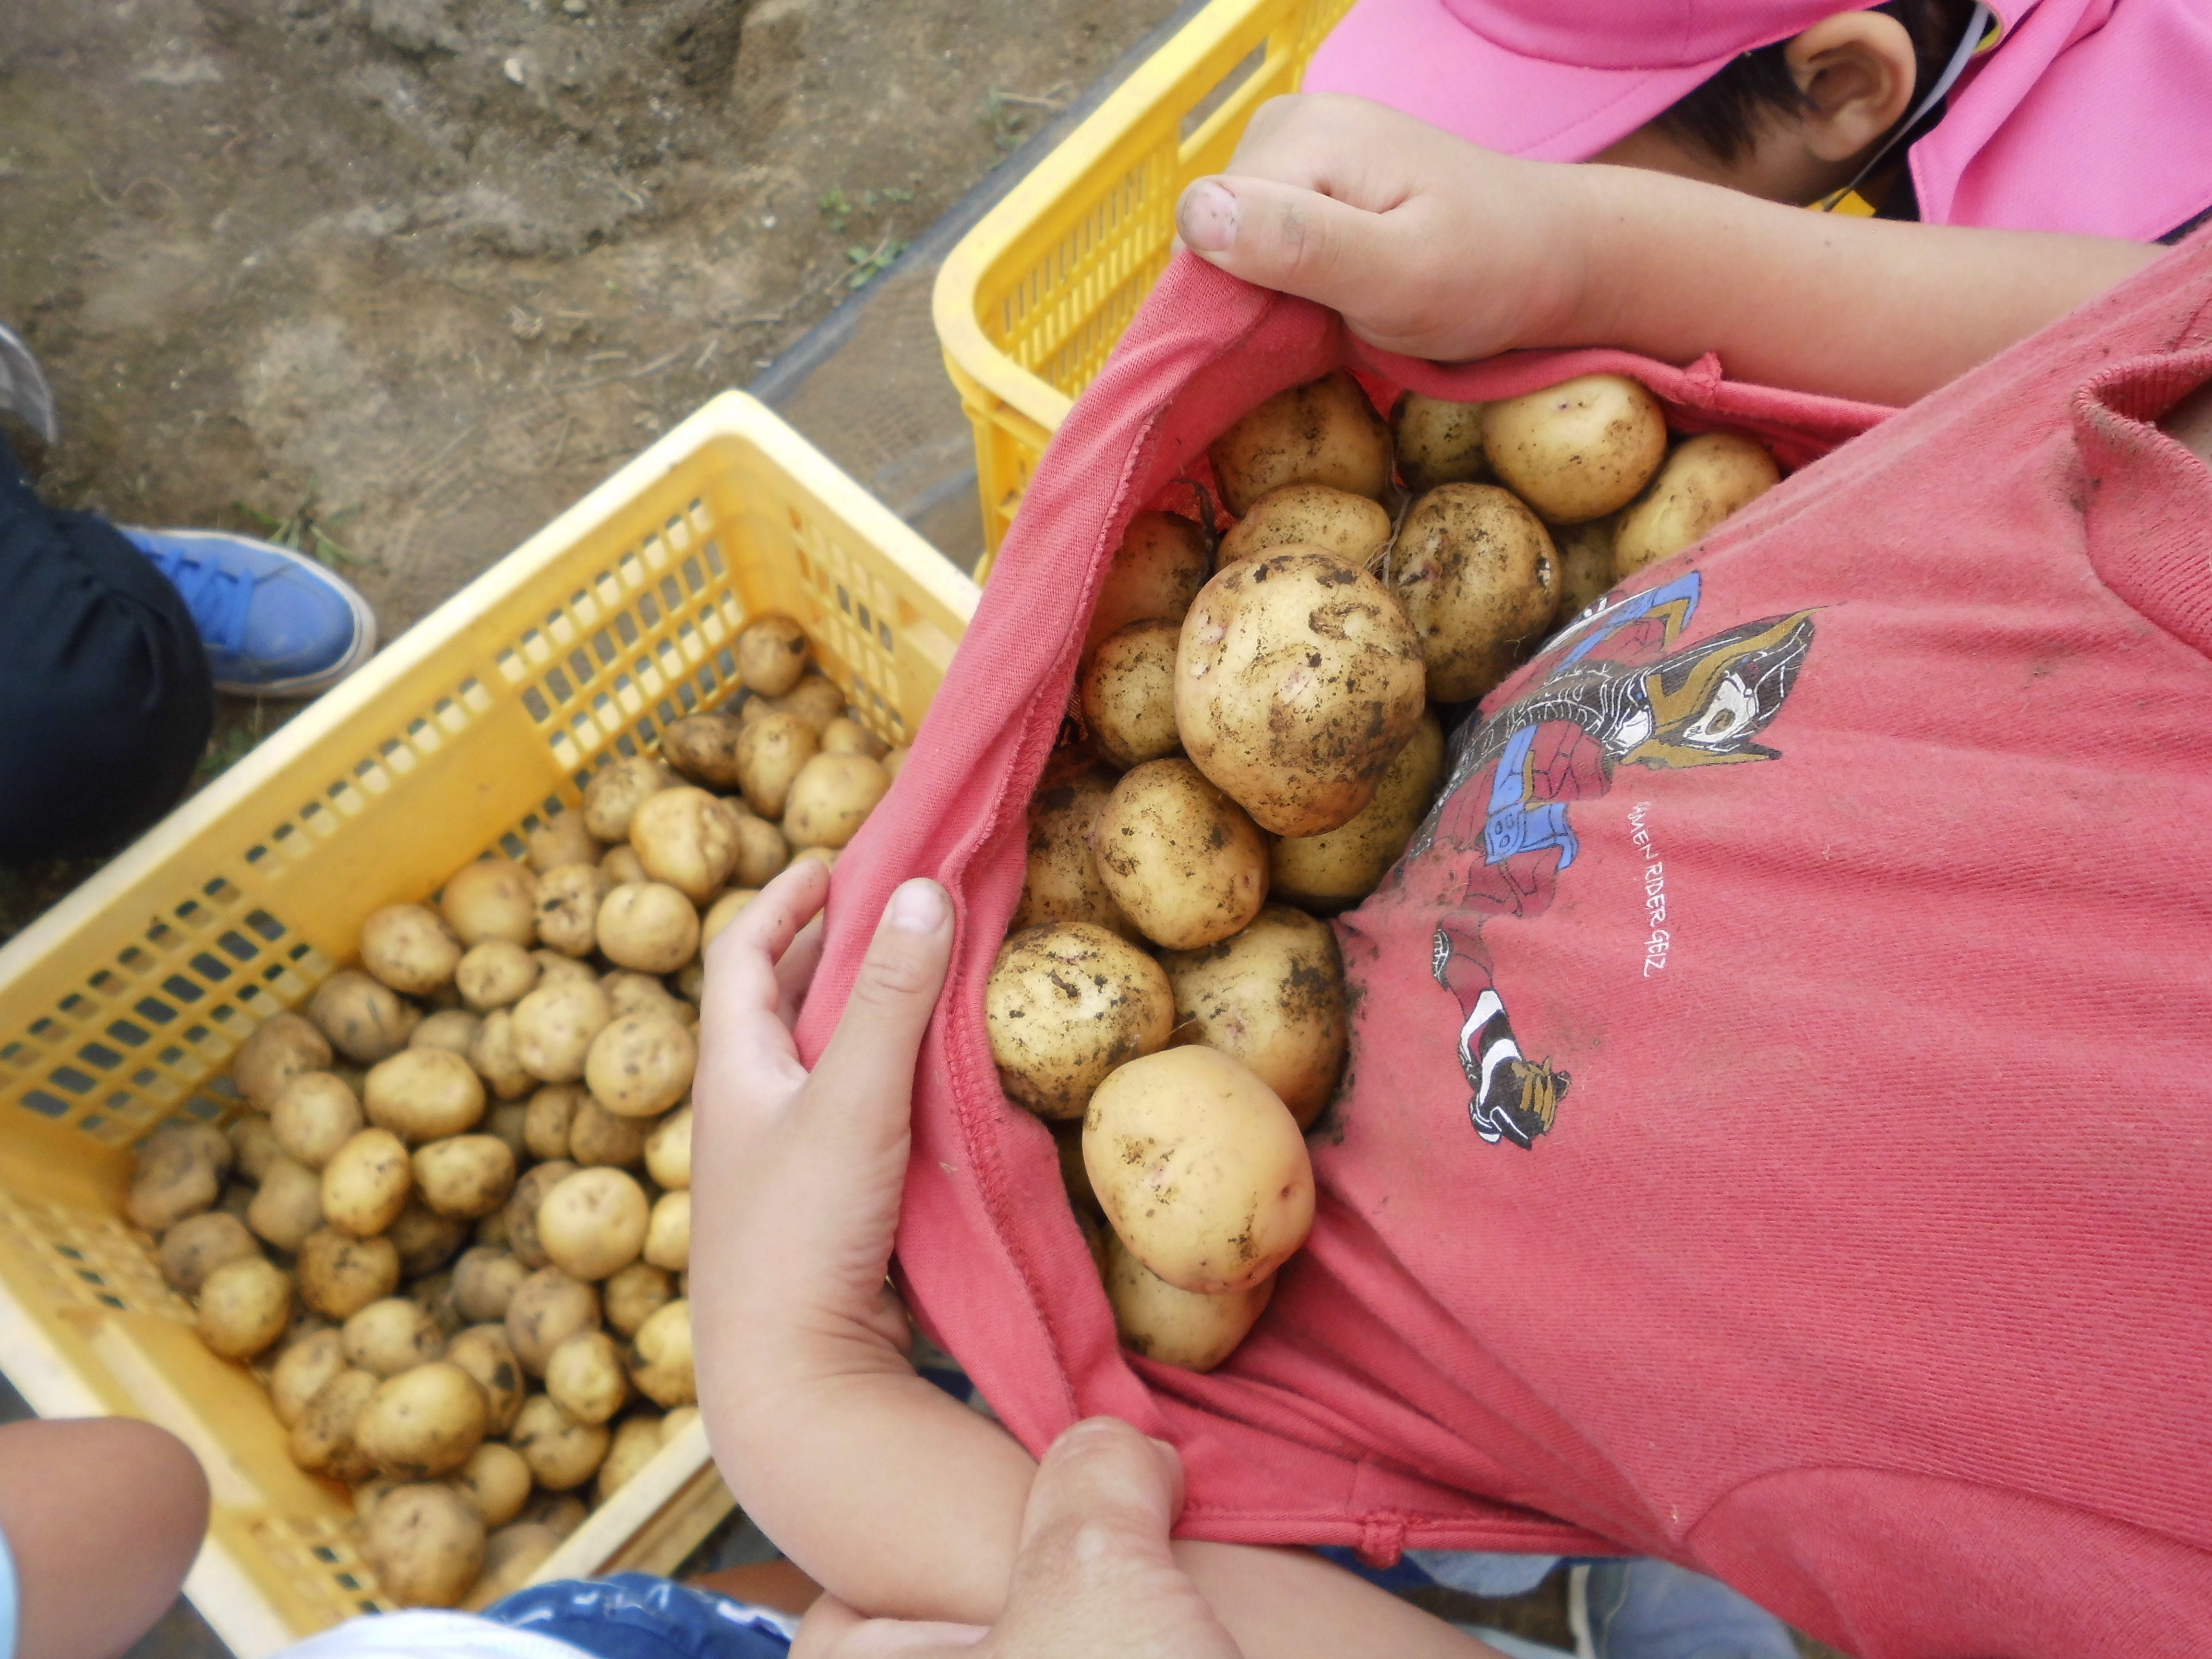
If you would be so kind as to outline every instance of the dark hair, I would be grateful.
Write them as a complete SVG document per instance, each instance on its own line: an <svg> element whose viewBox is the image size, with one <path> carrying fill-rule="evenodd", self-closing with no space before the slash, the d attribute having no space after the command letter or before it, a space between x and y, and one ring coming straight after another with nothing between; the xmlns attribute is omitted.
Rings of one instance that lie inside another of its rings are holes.
<svg viewBox="0 0 2212 1659"><path fill-rule="evenodd" d="M1656 124L1674 137L1697 145L1722 163L1733 163L1756 141L1759 126L1773 115L1796 116L1811 106L1794 79L1785 57L1787 40L1746 52L1660 115ZM1970 19L1973 0L1893 0L1872 9L1900 21L1911 39L1917 63L1913 103L1940 76Z"/></svg>

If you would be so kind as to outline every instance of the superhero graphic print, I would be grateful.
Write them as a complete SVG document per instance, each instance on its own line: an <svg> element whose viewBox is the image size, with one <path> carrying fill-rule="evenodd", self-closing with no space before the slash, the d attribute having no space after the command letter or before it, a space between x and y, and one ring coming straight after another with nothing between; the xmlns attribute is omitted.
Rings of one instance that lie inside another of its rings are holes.
<svg viewBox="0 0 2212 1659"><path fill-rule="evenodd" d="M1389 890L1413 890L1451 912L1433 934L1432 976L1459 1004L1457 1054L1471 1091L1470 1120L1484 1140L1528 1148L1553 1126L1570 1077L1522 1051L1481 935L1488 918L1541 915L1579 852L1571 813L1576 802L1606 795L1621 766L1674 769L1777 759L1778 752L1755 741L1778 714L1814 638L1809 611L1747 623L1691 644L1681 642L1698 603L1701 576L1693 571L1659 588L1599 606L1554 639L1539 659L1540 675L1518 699L1456 732L1443 791L1389 879Z"/></svg>

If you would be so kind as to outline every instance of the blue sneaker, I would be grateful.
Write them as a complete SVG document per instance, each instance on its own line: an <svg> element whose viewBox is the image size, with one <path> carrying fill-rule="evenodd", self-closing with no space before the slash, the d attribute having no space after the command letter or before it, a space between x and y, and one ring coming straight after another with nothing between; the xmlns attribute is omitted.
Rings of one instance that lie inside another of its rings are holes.
<svg viewBox="0 0 2212 1659"><path fill-rule="evenodd" d="M378 643L375 617L365 598L332 572L295 551L249 537L206 531L157 531L118 527L178 589L202 636L218 691L248 696L313 696L335 684L366 660Z"/></svg>

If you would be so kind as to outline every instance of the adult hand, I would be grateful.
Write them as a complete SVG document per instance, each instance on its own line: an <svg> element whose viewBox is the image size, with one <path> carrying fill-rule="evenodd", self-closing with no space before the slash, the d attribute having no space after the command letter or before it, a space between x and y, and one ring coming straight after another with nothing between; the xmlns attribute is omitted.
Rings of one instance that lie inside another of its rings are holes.
<svg viewBox="0 0 2212 1659"><path fill-rule="evenodd" d="M1168 1535L1182 1501L1181 1466L1173 1450L1116 1419L1100 1418L1076 1424L1047 1451L1030 1488L1004 1614L994 1628L865 1620L831 1597L817 1601L803 1623L792 1659L923 1659L936 1654L968 1659L1240 1659L1240 1650L1171 1554Z"/></svg>

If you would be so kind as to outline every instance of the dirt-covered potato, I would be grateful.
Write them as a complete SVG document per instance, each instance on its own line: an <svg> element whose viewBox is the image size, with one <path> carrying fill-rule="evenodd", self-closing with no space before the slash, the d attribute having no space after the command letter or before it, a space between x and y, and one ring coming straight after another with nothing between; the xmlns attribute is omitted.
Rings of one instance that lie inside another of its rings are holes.
<svg viewBox="0 0 2212 1659"><path fill-rule="evenodd" d="M361 1412L383 1380L366 1372L341 1368L309 1396L292 1427L288 1447L293 1461L299 1468L349 1482L362 1480L374 1473L374 1464L355 1445L352 1431Z"/></svg>
<svg viewBox="0 0 2212 1659"><path fill-rule="evenodd" d="M270 1164L283 1152L268 1120L258 1112L251 1110L236 1115L223 1130L233 1151L232 1170L236 1180L251 1184L258 1184Z"/></svg>
<svg viewBox="0 0 2212 1659"><path fill-rule="evenodd" d="M833 681L817 673L803 677L788 692L769 699L761 714L792 714L806 721L818 738L832 721L844 714L846 704L844 693Z"/></svg>
<svg viewBox="0 0 2212 1659"><path fill-rule="evenodd" d="M696 1403L697 1395L693 1358L693 1339L688 1300L678 1299L659 1309L642 1323L633 1340L629 1357L631 1379L641 1393L664 1408Z"/></svg>
<svg viewBox="0 0 2212 1659"><path fill-rule="evenodd" d="M1489 472L1482 441L1482 416L1485 405L1480 403L1458 403L1408 391L1401 394L1393 410L1391 422L1398 471L1410 491L1419 495L1443 483L1481 481Z"/></svg>
<svg viewBox="0 0 2212 1659"><path fill-rule="evenodd" d="M670 991L663 981L649 973L619 969L605 975L599 982L608 996L614 1017L618 1018L643 1014L654 1014L687 1023L694 1012Z"/></svg>
<svg viewBox="0 0 2212 1659"><path fill-rule="evenodd" d="M689 714L671 724L662 734L661 759L685 781L726 794L739 787L735 762L737 742L744 724L732 712L716 711Z"/></svg>
<svg viewBox="0 0 2212 1659"><path fill-rule="evenodd" d="M1243 808L1188 759L1152 761L1123 775L1097 817L1091 840L1099 876L1119 908L1147 939L1170 948L1190 949L1232 935L1257 913L1267 894L1267 841Z"/></svg>
<svg viewBox="0 0 2212 1659"><path fill-rule="evenodd" d="M581 815L586 829L601 843L626 843L632 815L646 798L678 782L674 773L655 758L640 756L610 756L582 791Z"/></svg>
<svg viewBox="0 0 2212 1659"><path fill-rule="evenodd" d="M408 1048L377 1064L368 1072L364 1088L364 1104L369 1122L413 1144L465 1133L481 1121L485 1105L485 1088L470 1061L444 1048ZM487 1019L478 1031L478 1040L491 1022Z"/></svg>
<svg viewBox="0 0 2212 1659"><path fill-rule="evenodd" d="M418 1011L381 981L356 969L341 969L317 988L307 1006L310 1016L337 1051L359 1066L373 1066L403 1049L420 1015Z"/></svg>
<svg viewBox="0 0 2212 1659"><path fill-rule="evenodd" d="M453 1265L455 1301L465 1320L471 1325L503 1320L514 1293L530 1272L509 1249L478 1245L464 1252Z"/></svg>
<svg viewBox="0 0 2212 1659"><path fill-rule="evenodd" d="M232 1077L245 1103L257 1112L268 1113L284 1084L301 1073L328 1069L333 1058L331 1042L314 1022L300 1014L284 1011L264 1021L241 1044L233 1063Z"/></svg>
<svg viewBox="0 0 2212 1659"><path fill-rule="evenodd" d="M490 1109L480 1125L483 1132L492 1135L505 1144L519 1163L527 1152L523 1132L527 1115L527 1103L520 1100L501 1101Z"/></svg>
<svg viewBox="0 0 2212 1659"><path fill-rule="evenodd" d="M669 1273L641 1261L620 1269L600 1285L605 1322L622 1336L632 1337L652 1314L674 1299L673 1278Z"/></svg>
<svg viewBox="0 0 2212 1659"><path fill-rule="evenodd" d="M468 1237L468 1228L463 1220L438 1212L423 1202L419 1188L385 1233L399 1254L403 1279L427 1282L424 1276L439 1273ZM416 1298L432 1305L422 1295Z"/></svg>
<svg viewBox="0 0 2212 1659"><path fill-rule="evenodd" d="M599 1297L592 1285L573 1278L556 1267L538 1269L514 1291L506 1319L507 1334L516 1355L526 1372L541 1377L554 1350L567 1338L581 1330L599 1328L602 1321Z"/></svg>
<svg viewBox="0 0 2212 1659"><path fill-rule="evenodd" d="M502 1206L516 1182L516 1162L511 1149L497 1137L480 1133L453 1136L426 1143L414 1151L411 1165L415 1186L424 1203L440 1214L469 1221L489 1214Z"/></svg>
<svg viewBox="0 0 2212 1659"><path fill-rule="evenodd" d="M1085 658L1103 640L1131 623L1149 617L1179 621L1212 570L1211 551L1205 531L1193 520L1169 513L1147 510L1134 514L1103 580L1086 632Z"/></svg>
<svg viewBox="0 0 2212 1659"><path fill-rule="evenodd" d="M737 746L735 762L746 805L763 820L781 818L792 785L802 768L819 752L820 742L813 726L799 715L769 713L743 727Z"/></svg>
<svg viewBox="0 0 2212 1659"><path fill-rule="evenodd" d="M1177 1042L1203 1043L1237 1060L1279 1096L1302 1131L1311 1125L1328 1100L1342 1066L1348 1036L1342 965L1335 938L1328 925L1288 906L1270 903L1240 934L1198 951L1165 953L1160 961L1176 995L1175 1025Z"/></svg>
<svg viewBox="0 0 2212 1659"><path fill-rule="evenodd" d="M666 1115L653 1125L643 1149L644 1164L652 1180L662 1188L672 1191L690 1188L693 1109L688 1105Z"/></svg>
<svg viewBox="0 0 2212 1659"><path fill-rule="evenodd" d="M648 974L672 973L696 952L700 923L696 908L682 892L664 884L649 881L612 888L600 906L597 921L599 948L610 960L625 968Z"/></svg>
<svg viewBox="0 0 2212 1659"><path fill-rule="evenodd" d="M374 1394L354 1425L354 1442L385 1475L401 1480L422 1480L443 1475L463 1465L484 1437L489 1410L484 1390L465 1370L448 1361L436 1360L413 1366L388 1378Z"/></svg>
<svg viewBox="0 0 2212 1659"><path fill-rule="evenodd" d="M1416 501L1401 527L1390 559L1390 585L1421 643L1429 697L1442 703L1472 701L1498 684L1549 629L1559 603L1559 575L1553 542L1541 521L1509 491L1492 485L1448 483Z"/></svg>
<svg viewBox="0 0 2212 1659"><path fill-rule="evenodd" d="M1210 1371L1227 1358L1254 1326L1271 1299L1275 1282L1273 1273L1244 1290L1211 1295L1179 1289L1152 1273L1111 1231L1101 1230L1103 1254L1102 1277L1121 1340L1135 1353L1156 1362L1196 1372Z"/></svg>
<svg viewBox="0 0 2212 1659"><path fill-rule="evenodd" d="M374 1302L349 1318L341 1328L342 1347L348 1364L386 1379L444 1356L446 1339L431 1313L410 1297L392 1297Z"/></svg>
<svg viewBox="0 0 2212 1659"><path fill-rule="evenodd" d="M539 876L534 898L534 924L542 945L568 957L587 957L597 945L597 917L599 906L614 881L596 862L580 862L556 866ZM542 962L540 983L545 982Z"/></svg>
<svg viewBox="0 0 2212 1659"><path fill-rule="evenodd" d="M482 1018L464 1009L442 1009L428 1014L416 1025L408 1040L409 1048L434 1048L453 1053L465 1059L483 1024Z"/></svg>
<svg viewBox="0 0 2212 1659"><path fill-rule="evenodd" d="M526 1376L503 1323L487 1322L471 1325L449 1339L444 1358L468 1373L482 1389L487 1403L486 1434L502 1435L511 1428L528 1389Z"/></svg>
<svg viewBox="0 0 2212 1659"><path fill-rule="evenodd" d="M465 1322L458 1306L451 1272L439 1271L414 1279L407 1286L407 1297L422 1310L433 1321L442 1337L449 1337L461 1328Z"/></svg>
<svg viewBox="0 0 2212 1659"><path fill-rule="evenodd" d="M1174 993L1161 966L1144 950L1092 923L1054 923L1016 933L1002 945L986 983L985 1009L988 1036L1002 1085L1011 1097L1048 1120L1080 1117L1092 1091L1116 1066L1162 1048L1174 1028Z"/></svg>
<svg viewBox="0 0 2212 1659"><path fill-rule="evenodd" d="M610 1023L593 1038L586 1059L585 1080L592 1096L612 1113L636 1118L653 1117L672 1107L690 1091L697 1058L697 1040L686 1026L666 1016L644 1013L623 1016Z"/></svg>
<svg viewBox="0 0 2212 1659"><path fill-rule="evenodd" d="M735 814L739 851L729 878L733 887L757 890L787 866L792 858L791 849L777 824L747 811Z"/></svg>
<svg viewBox="0 0 2212 1659"><path fill-rule="evenodd" d="M1317 546L1365 568L1389 546L1392 534L1392 516L1377 501L1322 484L1291 484L1267 493L1223 536L1217 559L1221 567L1286 545Z"/></svg>
<svg viewBox="0 0 2212 1659"><path fill-rule="evenodd" d="M543 1525L564 1540L574 1533L588 1516L589 1510L582 1500L569 1493L537 1492L526 1505L520 1519L521 1522Z"/></svg>
<svg viewBox="0 0 2212 1659"><path fill-rule="evenodd" d="M343 1233L363 1239L383 1233L400 1214L413 1188L407 1146L398 1135L385 1128L371 1127L351 1136L325 1166L320 1177L320 1205L326 1224Z"/></svg>
<svg viewBox="0 0 2212 1659"><path fill-rule="evenodd" d="M1395 598L1378 579L1329 553L1294 548L1231 565L1207 584L1184 621L1177 663L1176 716L1189 760L1266 829L1285 835L1310 835L1343 823L1364 806L1424 707L1424 676L1420 641Z"/></svg>
<svg viewBox="0 0 2212 1659"><path fill-rule="evenodd" d="M1322 914L1333 914L1358 902L1376 889L1407 845L1425 815L1443 772L1445 742L1443 727L1432 710L1425 710L1411 737L1391 762L1369 804L1347 823L1310 837L1279 837L1270 849L1270 896Z"/></svg>
<svg viewBox="0 0 2212 1659"><path fill-rule="evenodd" d="M1057 751L1050 760L1029 807L1027 860L1024 884L1009 932L1060 921L1091 922L1131 939L1138 937L1136 927L1121 910L1100 876L1091 850L1091 829L1117 781L1117 775L1080 747Z"/></svg>
<svg viewBox="0 0 2212 1659"><path fill-rule="evenodd" d="M787 615L770 612L749 623L736 637L734 650L739 678L749 690L769 696L780 696L790 691L798 683L805 665L807 639L799 624Z"/></svg>
<svg viewBox="0 0 2212 1659"><path fill-rule="evenodd" d="M442 1483L397 1486L380 1501L368 1522L362 1553L375 1570L380 1589L402 1607L450 1607L458 1606L477 1580L485 1559L485 1526L470 1500Z"/></svg>
<svg viewBox="0 0 2212 1659"><path fill-rule="evenodd" d="M580 1088L568 1085L557 1085L540 1089L529 1098L524 1127L525 1149L529 1157L538 1159L559 1159L568 1156L570 1127L586 1096Z"/></svg>
<svg viewBox="0 0 2212 1659"><path fill-rule="evenodd" d="M526 1401L508 1439L529 1465L538 1485L550 1492L566 1492L583 1485L596 1474L611 1442L611 1432L601 1425L582 1423L572 1416L550 1395L535 1395Z"/></svg>
<svg viewBox="0 0 2212 1659"><path fill-rule="evenodd" d="M202 1340L215 1352L228 1358L242 1359L261 1352L283 1335L292 1312L292 1280L283 1270L257 1255L227 1262L207 1273L199 1291L198 1327Z"/></svg>
<svg viewBox="0 0 2212 1659"><path fill-rule="evenodd" d="M1490 465L1500 482L1548 522L1570 525L1613 513L1634 498L1657 470L1666 451L1664 413L1656 398L1638 381L1613 374L1593 374L1485 406L1482 419L1482 443Z"/></svg>
<svg viewBox="0 0 2212 1659"><path fill-rule="evenodd" d="M792 846L839 848L848 844L890 786L880 763L864 755L823 753L816 756L803 766L791 784L781 828Z"/></svg>
<svg viewBox="0 0 2212 1659"><path fill-rule="evenodd" d="M450 1476L450 1485L471 1504L487 1528L501 1527L515 1519L528 1499L534 1482L527 1462L512 1447L489 1439L479 1445L465 1463Z"/></svg>
<svg viewBox="0 0 2212 1659"><path fill-rule="evenodd" d="M295 1268L301 1298L314 1312L341 1322L375 1300L391 1294L399 1284L399 1264L397 1249L387 1237L355 1237L330 1226L314 1231L300 1243Z"/></svg>
<svg viewBox="0 0 2212 1659"><path fill-rule="evenodd" d="M541 1245L556 1266L575 1279L596 1282L639 1258L649 1229L650 1209L641 1188L633 1177L619 1169L596 1167L578 1170L553 1187L540 1202L536 1224Z"/></svg>
<svg viewBox="0 0 2212 1659"><path fill-rule="evenodd" d="M440 912L465 947L472 947L491 939L505 939L527 948L536 943L534 915L536 877L527 866L495 856L465 866L451 877L439 896Z"/></svg>
<svg viewBox="0 0 2212 1659"><path fill-rule="evenodd" d="M847 716L841 716L830 722L820 734L820 752L862 754L880 761L887 756L890 746L860 721Z"/></svg>
<svg viewBox="0 0 2212 1659"><path fill-rule="evenodd" d="M320 1173L284 1156L273 1162L246 1212L245 1223L255 1234L279 1250L296 1251L308 1235L325 1224Z"/></svg>
<svg viewBox="0 0 2212 1659"><path fill-rule="evenodd" d="M365 1126L366 1121L359 1098L343 1079L327 1072L305 1073L291 1079L279 1093L267 1119L279 1146L286 1156L312 1170L320 1170L344 1142Z"/></svg>
<svg viewBox="0 0 2212 1659"><path fill-rule="evenodd" d="M395 991L411 996L428 996L453 981L464 950L458 938L438 913L422 904L403 903L386 906L371 913L362 922L359 947L363 967L377 979Z"/></svg>
<svg viewBox="0 0 2212 1659"><path fill-rule="evenodd" d="M1176 753L1181 745L1174 714L1175 668L1181 623L1161 617L1134 621L1100 643L1079 678L1079 707L1092 742L1109 762L1125 769Z"/></svg>
<svg viewBox="0 0 2212 1659"><path fill-rule="evenodd" d="M1554 624L1562 625L1576 617L1615 585L1614 550L1616 516L1607 516L1559 529L1553 537L1560 573L1560 600Z"/></svg>
<svg viewBox="0 0 2212 1659"><path fill-rule="evenodd" d="M156 1261L166 1283L186 1296L196 1295L210 1273L231 1261L260 1256L262 1249L246 1224L237 1217L218 1212L209 1212L183 1219L161 1237Z"/></svg>
<svg viewBox="0 0 2212 1659"><path fill-rule="evenodd" d="M641 803L631 819L630 841L650 878L676 889L695 905L707 902L726 883L735 864L738 848L734 815L716 796L694 787L682 786L658 793Z"/></svg>
<svg viewBox="0 0 2212 1659"><path fill-rule="evenodd" d="M526 1169L518 1178L501 1213L506 1223L508 1247L525 1266L535 1271L550 1264L537 1236L536 1212L546 1192L579 1166L565 1159L551 1159Z"/></svg>
<svg viewBox="0 0 2212 1659"><path fill-rule="evenodd" d="M297 1425L305 1415L309 1401L328 1382L348 1369L343 1352L342 1334L338 1329L327 1328L310 1334L283 1348L270 1370L269 1385L272 1408L280 1423L289 1430Z"/></svg>
<svg viewBox="0 0 2212 1659"><path fill-rule="evenodd" d="M562 1342L549 1358L544 1376L545 1392L580 1422L596 1425L608 1422L629 1396L629 1389L618 1345L602 1331L580 1331Z"/></svg>
<svg viewBox="0 0 2212 1659"><path fill-rule="evenodd" d="M590 833L578 811L562 811L526 835L526 857L531 868L541 877L557 868L577 863L595 863L602 853L599 842Z"/></svg>
<svg viewBox="0 0 2212 1659"><path fill-rule="evenodd" d="M1241 520L1267 492L1291 483L1318 483L1380 501L1391 488L1392 457L1389 428L1347 370L1339 369L1318 380L1280 392L1239 419L1216 438L1208 451L1225 507Z"/></svg>
<svg viewBox="0 0 2212 1659"><path fill-rule="evenodd" d="M1180 1289L1213 1295L1249 1289L1273 1273L1304 1241L1313 1218L1314 1185L1307 1147L1296 1122L1278 1097L1245 1066L1212 1048L1180 1046L1130 1062L1112 1073L1092 1095L1085 1121L1084 1148L1086 1168L1106 1217L1124 1243L1152 1272Z"/></svg>
<svg viewBox="0 0 2212 1659"><path fill-rule="evenodd" d="M538 1080L522 1066L515 1049L511 1010L499 1009L484 1017L472 1038L467 1057L468 1065L497 1099L519 1100L538 1087Z"/></svg>
<svg viewBox="0 0 2212 1659"><path fill-rule="evenodd" d="M644 1261L672 1272L688 1269L690 1237L691 1197L688 1191L666 1192L653 1203L646 1237L641 1252Z"/></svg>
<svg viewBox="0 0 2212 1659"><path fill-rule="evenodd" d="M455 984L465 1006L480 1014L512 1006L536 987L541 968L532 951L507 939L491 939L471 948L464 956L455 973Z"/></svg>
<svg viewBox="0 0 2212 1659"><path fill-rule="evenodd" d="M1614 535L1614 578L1622 579L1703 539L1723 521L1779 482L1780 471L1771 455L1754 440L1735 433L1712 433L1689 438L1669 453L1643 495L1620 514Z"/></svg>
<svg viewBox="0 0 2212 1659"><path fill-rule="evenodd" d="M718 896L702 916L700 948L702 953L708 944L757 896L757 889L732 888Z"/></svg>
<svg viewBox="0 0 2212 1659"><path fill-rule="evenodd" d="M646 1466L664 1443L662 1419L653 1414L633 1415L615 1426L610 1447L599 1472L595 1491L598 1501L604 1503Z"/></svg>
<svg viewBox="0 0 2212 1659"><path fill-rule="evenodd" d="M600 861L600 866L612 886L645 883L648 879L642 865L633 848L625 842L608 849Z"/></svg>
<svg viewBox="0 0 2212 1659"><path fill-rule="evenodd" d="M895 745L886 750L881 760L887 774L895 781L910 753L910 747L907 745Z"/></svg>
<svg viewBox="0 0 2212 1659"><path fill-rule="evenodd" d="M155 1132L135 1147L132 1179L125 1198L125 1214L133 1224L149 1232L161 1234L185 1218L214 1208L233 1155L229 1142L220 1132L203 1125L170 1125Z"/></svg>
<svg viewBox="0 0 2212 1659"><path fill-rule="evenodd" d="M512 1026L516 1058L532 1075L550 1084L571 1084L583 1076L585 1060L592 1041L613 1017L607 996L595 980L584 979L539 988L525 996L512 1010Z"/></svg>

